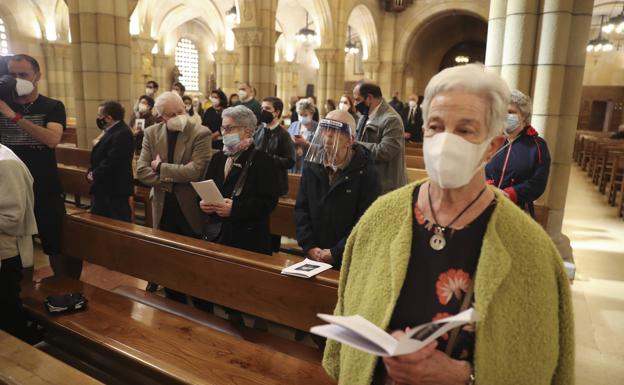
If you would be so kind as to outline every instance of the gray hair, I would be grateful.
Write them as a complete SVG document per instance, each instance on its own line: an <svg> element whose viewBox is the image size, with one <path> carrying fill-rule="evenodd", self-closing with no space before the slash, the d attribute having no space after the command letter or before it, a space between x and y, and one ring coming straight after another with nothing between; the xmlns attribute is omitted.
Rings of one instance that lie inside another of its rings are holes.
<svg viewBox="0 0 624 385"><path fill-rule="evenodd" d="M166 105L171 105L175 108L180 108L184 109L185 105L182 99L177 92L168 91L163 93L157 97L154 103L154 108L156 111L158 116L162 115L164 109Z"/></svg>
<svg viewBox="0 0 624 385"><path fill-rule="evenodd" d="M255 130L257 125L257 119L254 113L250 109L243 105L238 105L232 107L226 108L222 113L222 118L228 117L235 121L237 125L239 125L247 129L251 130L252 134Z"/></svg>
<svg viewBox="0 0 624 385"><path fill-rule="evenodd" d="M521 112L527 125L531 123L532 109L532 101L529 96L524 94L520 91L516 89L511 91L511 97L510 104L514 105Z"/></svg>
<svg viewBox="0 0 624 385"><path fill-rule="evenodd" d="M439 93L451 91L462 91L483 97L487 102L489 107L485 118L485 123L489 130L489 138L502 134L502 131L505 125L510 97L510 91L506 82L497 74L486 69L484 65L474 63L461 66L457 66L445 69L431 78L425 90L424 99L421 107L424 121L426 126L429 107L432 101Z"/></svg>
<svg viewBox="0 0 624 385"><path fill-rule="evenodd" d="M315 112L315 105L306 98L304 98L296 102L296 112L299 114L306 111L311 113L314 114Z"/></svg>

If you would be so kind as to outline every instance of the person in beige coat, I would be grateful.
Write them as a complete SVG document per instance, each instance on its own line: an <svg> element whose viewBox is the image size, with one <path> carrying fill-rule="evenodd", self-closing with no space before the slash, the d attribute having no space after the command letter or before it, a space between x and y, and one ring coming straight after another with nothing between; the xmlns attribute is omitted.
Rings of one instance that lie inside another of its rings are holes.
<svg viewBox="0 0 624 385"><path fill-rule="evenodd" d="M198 197L190 183L200 179L210 159L211 149L211 133L209 129L200 125L196 125L188 119L183 101L177 93L165 92L155 100L155 109L162 122L148 127L145 131L140 157L137 163L137 174L139 181L151 187L150 198L152 205L153 227L166 231L192 237L199 237L202 231L203 215L198 206ZM182 301L186 298L166 289L167 296ZM153 285L148 285L148 289L154 289Z"/></svg>

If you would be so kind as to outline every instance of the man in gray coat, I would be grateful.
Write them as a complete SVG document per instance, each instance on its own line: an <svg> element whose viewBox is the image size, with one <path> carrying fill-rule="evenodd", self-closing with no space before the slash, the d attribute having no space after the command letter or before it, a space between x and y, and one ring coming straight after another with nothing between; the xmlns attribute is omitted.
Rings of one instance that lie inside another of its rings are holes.
<svg viewBox="0 0 624 385"><path fill-rule="evenodd" d="M404 129L402 119L398 113L383 99L381 90L378 85L361 81L354 87L353 94L357 109L362 115L358 122L356 140L362 145L370 150L375 160L375 164L382 183L382 193L386 193L404 185L407 183L405 164L405 150Z"/></svg>

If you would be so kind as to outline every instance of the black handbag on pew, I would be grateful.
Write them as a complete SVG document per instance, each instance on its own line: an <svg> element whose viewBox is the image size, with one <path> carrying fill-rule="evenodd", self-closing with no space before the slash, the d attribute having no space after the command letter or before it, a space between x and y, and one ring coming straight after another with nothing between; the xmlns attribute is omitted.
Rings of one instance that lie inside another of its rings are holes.
<svg viewBox="0 0 624 385"><path fill-rule="evenodd" d="M202 239L208 241L214 241L218 239L221 233L222 219L215 214L207 216L204 222L202 230ZM253 159L257 150L254 147L251 152L235 185L230 199L233 200L240 195L244 186L248 173L248 171L253 162ZM207 177L204 174L203 181Z"/></svg>
<svg viewBox="0 0 624 385"><path fill-rule="evenodd" d="M80 293L72 293L68 294L48 296L44 302L46 309L49 313L62 313L81 310L85 310L88 300Z"/></svg>

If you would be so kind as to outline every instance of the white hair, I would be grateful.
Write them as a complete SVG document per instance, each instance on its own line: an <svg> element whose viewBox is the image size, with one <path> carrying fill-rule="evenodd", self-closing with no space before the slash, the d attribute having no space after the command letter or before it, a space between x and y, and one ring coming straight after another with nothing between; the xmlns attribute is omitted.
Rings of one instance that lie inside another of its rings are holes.
<svg viewBox="0 0 624 385"><path fill-rule="evenodd" d="M156 111L159 116L163 113L165 106L170 106L174 109L184 109L185 107L184 103L182 99L177 92L167 91L158 96L155 101L154 106Z"/></svg>
<svg viewBox="0 0 624 385"><path fill-rule="evenodd" d="M527 125L531 123L532 109L532 103L531 98L520 91L516 89L511 91L511 95L510 104L515 105L522 114Z"/></svg>
<svg viewBox="0 0 624 385"><path fill-rule="evenodd" d="M232 119L236 124L241 126L251 131L252 134L255 130L257 125L257 119L254 113L247 107L243 105L239 105L227 108L222 112L222 118L228 117Z"/></svg>
<svg viewBox="0 0 624 385"><path fill-rule="evenodd" d="M423 120L426 124L428 116L428 111L432 100L440 93L451 91L462 91L476 95L484 98L488 104L488 108L485 119L485 123L489 130L489 138L496 136L501 134L505 124L510 97L510 90L506 82L497 74L486 69L484 65L473 63L470 64L448 68L440 72L431 78L425 90L424 99L421 108L422 108Z"/></svg>
<svg viewBox="0 0 624 385"><path fill-rule="evenodd" d="M315 111L315 107L314 104L309 101L310 100L304 98L296 102L296 112L299 114L306 111L312 113L313 115Z"/></svg>

